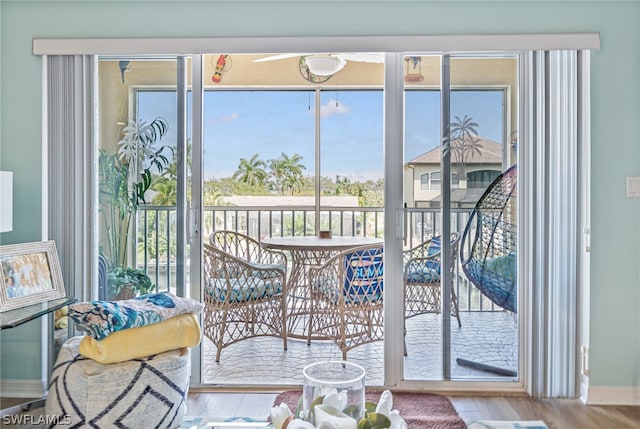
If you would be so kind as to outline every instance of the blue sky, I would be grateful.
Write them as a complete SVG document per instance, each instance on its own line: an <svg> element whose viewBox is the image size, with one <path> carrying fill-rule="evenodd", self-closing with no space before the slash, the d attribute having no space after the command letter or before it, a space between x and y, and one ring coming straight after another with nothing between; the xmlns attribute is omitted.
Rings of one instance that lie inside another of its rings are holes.
<svg viewBox="0 0 640 429"><path fill-rule="evenodd" d="M279 157L282 152L288 155L300 154L306 167L305 174L314 175L315 105L314 92L310 91L209 91L205 93L204 126L204 179L229 177L236 171L240 158L248 158L257 153L263 161ZM351 91L328 91L321 92L321 175L333 178L337 175L350 177L355 180L383 177L383 94L381 90ZM405 104L405 160L410 160L438 145L440 138L440 95L438 91L407 91ZM469 115L479 124L478 131L482 137L501 142L503 132L502 91L453 91L451 99L451 117ZM169 119L170 129L165 141L175 142L175 92L140 92L138 111L141 118L148 121L157 116Z"/></svg>

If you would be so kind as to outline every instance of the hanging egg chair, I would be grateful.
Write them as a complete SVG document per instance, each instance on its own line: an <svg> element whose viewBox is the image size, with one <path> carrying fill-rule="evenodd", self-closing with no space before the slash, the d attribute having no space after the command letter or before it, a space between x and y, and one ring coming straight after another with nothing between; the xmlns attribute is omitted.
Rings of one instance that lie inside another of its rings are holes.
<svg viewBox="0 0 640 429"><path fill-rule="evenodd" d="M460 258L463 271L472 284L493 303L511 312L517 312L517 215L516 204L517 166L513 165L494 180L480 198L470 216L461 239Z"/></svg>

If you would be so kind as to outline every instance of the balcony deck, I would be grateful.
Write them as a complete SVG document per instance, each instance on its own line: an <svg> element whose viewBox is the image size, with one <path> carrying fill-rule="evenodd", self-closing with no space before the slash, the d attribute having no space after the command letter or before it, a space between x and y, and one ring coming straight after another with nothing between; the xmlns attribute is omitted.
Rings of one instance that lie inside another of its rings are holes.
<svg viewBox="0 0 640 429"><path fill-rule="evenodd" d="M289 339L287 352L283 350L281 340L277 338L261 337L243 341L223 349L220 362L215 364L215 346L204 337L203 383L215 385L300 385L302 369L306 364L320 360L341 359L340 351L335 344L329 341L313 341L309 347L304 340ZM514 315L500 311L496 312L484 311L480 312L461 312L462 329L453 324L451 340L452 346L452 378L463 379L486 378L512 380L512 377L506 377L458 365L455 361L457 357L511 370L517 370L517 327ZM405 359L405 379L441 380L441 333L440 314L425 314L407 320L407 343L408 355ZM367 385L383 385L383 342L378 342L361 346L349 352L348 360L364 366L367 371Z"/></svg>
<svg viewBox="0 0 640 429"><path fill-rule="evenodd" d="M282 350L282 341L276 338L258 337L229 346L222 351L220 363L215 363L215 347L207 338L203 339L204 358L202 363L203 383L214 385L236 386L251 385L300 385L302 368L313 361L342 358L339 350L333 342L316 340L308 347L305 340L289 338L287 351ZM451 379L490 379L513 380L512 376L506 376L458 365L456 357L516 372L518 364L518 330L514 315L503 311L488 300L466 279L458 265L453 279L462 321L462 329L452 320L451 343ZM240 231L256 238L314 234L309 223L315 218L315 211L309 207L255 207L218 206L205 208L204 229L203 233L206 238L215 229L228 229ZM442 338L440 314L425 314L407 320L407 339L408 356L404 359L405 379L428 380L442 380ZM142 266L152 277L159 290L174 290L176 286L175 255L158 253L161 247L157 245L170 229L165 224L175 217L175 207L163 207L146 206L141 209L140 234L146 238L151 231L152 241L140 240L145 243ZM320 225L333 231L334 235L376 237L383 237L384 213L382 208L344 207L322 208ZM442 221L438 208L408 208L407 213L408 238L407 249L417 245L439 229ZM348 353L348 360L362 364L367 370L367 385L383 385L383 342L360 346ZM463 231L469 216L469 208L454 209L451 231ZM164 240L169 243L175 242L175 238L165 236ZM166 261L158 266L154 260Z"/></svg>

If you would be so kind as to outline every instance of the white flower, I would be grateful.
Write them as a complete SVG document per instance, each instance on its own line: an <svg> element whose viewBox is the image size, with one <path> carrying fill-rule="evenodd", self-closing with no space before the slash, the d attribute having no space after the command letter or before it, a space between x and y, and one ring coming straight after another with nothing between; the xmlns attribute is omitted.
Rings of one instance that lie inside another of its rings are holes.
<svg viewBox="0 0 640 429"><path fill-rule="evenodd" d="M400 415L398 410L392 410L389 414L389 418L391 422L391 424L390 429L408 429L408 425Z"/></svg>
<svg viewBox="0 0 640 429"><path fill-rule="evenodd" d="M300 419L294 419L289 422L286 428L287 429L316 429L316 427L310 423L304 421Z"/></svg>
<svg viewBox="0 0 640 429"><path fill-rule="evenodd" d="M338 427L342 429L357 429L357 424L356 420L339 410L327 404L319 404L314 409L315 421L318 426L318 428L327 426L322 426L323 422L333 423Z"/></svg>
<svg viewBox="0 0 640 429"><path fill-rule="evenodd" d="M317 429L338 429L337 423L334 422L324 421L318 426L317 425Z"/></svg>
<svg viewBox="0 0 640 429"><path fill-rule="evenodd" d="M381 395L378 403L376 407L376 413L382 414L389 418L393 405L393 399L392 394L389 390L385 390Z"/></svg>
<svg viewBox="0 0 640 429"><path fill-rule="evenodd" d="M278 406L273 406L270 411L271 420L274 426L274 429L283 429L283 424L284 426L285 421L293 416L287 404L282 403Z"/></svg>
<svg viewBox="0 0 640 429"><path fill-rule="evenodd" d="M389 390L385 390L381 395L380 399L376 407L376 413L382 414L389 418L391 422L391 425L389 429L408 429L408 425L400 415L398 410L392 410L393 404L393 398L392 394Z"/></svg>
<svg viewBox="0 0 640 429"><path fill-rule="evenodd" d="M337 389L334 387L327 385L317 385L319 386L315 386L314 393L314 399L319 397L322 396L326 397L335 394L337 394Z"/></svg>
<svg viewBox="0 0 640 429"><path fill-rule="evenodd" d="M336 389L332 389L335 391L326 395L323 400L323 404L329 405L338 410L343 410L346 408L348 400L347 396L347 392L348 391L344 390L338 393Z"/></svg>

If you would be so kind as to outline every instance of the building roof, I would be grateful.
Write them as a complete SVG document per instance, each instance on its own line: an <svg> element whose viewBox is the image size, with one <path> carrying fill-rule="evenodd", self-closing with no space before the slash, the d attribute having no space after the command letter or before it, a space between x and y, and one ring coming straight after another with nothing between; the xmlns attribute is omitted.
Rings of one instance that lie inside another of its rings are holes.
<svg viewBox="0 0 640 429"><path fill-rule="evenodd" d="M234 206L314 206L315 204L315 196L225 196L220 199L225 203ZM358 207L358 196L321 196L321 205L331 207Z"/></svg>
<svg viewBox="0 0 640 429"><path fill-rule="evenodd" d="M477 136L475 136L478 140L480 155L474 153L466 162L466 164L484 164L501 163L503 157L502 153L503 149L503 145L494 141ZM431 150L422 154L406 163L407 165L424 164L440 164L442 148L443 147L439 146ZM452 163L455 163L454 157L452 155Z"/></svg>

